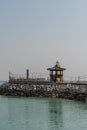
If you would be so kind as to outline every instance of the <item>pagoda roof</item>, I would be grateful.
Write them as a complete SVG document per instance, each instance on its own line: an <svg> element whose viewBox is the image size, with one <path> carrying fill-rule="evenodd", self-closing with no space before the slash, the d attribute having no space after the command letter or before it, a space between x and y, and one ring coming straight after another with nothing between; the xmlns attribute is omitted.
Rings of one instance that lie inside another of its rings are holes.
<svg viewBox="0 0 87 130"><path fill-rule="evenodd" d="M61 70L59 71L67 70L64 68L62 68L55 65L55 66L47 69L47 70L54 71Z"/></svg>

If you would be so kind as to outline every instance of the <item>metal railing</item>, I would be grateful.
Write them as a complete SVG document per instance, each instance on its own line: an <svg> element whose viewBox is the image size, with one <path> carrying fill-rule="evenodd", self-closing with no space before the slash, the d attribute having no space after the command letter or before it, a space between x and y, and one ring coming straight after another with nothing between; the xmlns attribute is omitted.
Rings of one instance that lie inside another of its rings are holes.
<svg viewBox="0 0 87 130"><path fill-rule="evenodd" d="M48 77L50 76L44 73L29 73L29 79L42 79L49 80L50 78ZM14 79L14 80L17 79L22 79L20 80L25 79L28 77L26 77L26 73L22 74L14 74L10 72L9 73L9 80Z"/></svg>
<svg viewBox="0 0 87 130"><path fill-rule="evenodd" d="M84 76L66 76L68 77L64 76L63 78L63 81L66 82L87 82L87 75L82 75ZM32 80L36 80L39 79L37 80L41 79L45 80L50 81L50 75L43 73L36 73L32 72L34 73L29 73L29 79ZM26 73L22 74L14 74L10 72L9 73L9 80L18 80L16 79L21 80L26 80L27 78Z"/></svg>

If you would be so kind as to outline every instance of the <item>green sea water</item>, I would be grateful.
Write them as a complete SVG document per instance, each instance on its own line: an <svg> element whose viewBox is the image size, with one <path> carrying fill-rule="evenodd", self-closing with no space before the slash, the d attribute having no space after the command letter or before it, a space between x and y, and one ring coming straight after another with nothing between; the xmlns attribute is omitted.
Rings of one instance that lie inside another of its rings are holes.
<svg viewBox="0 0 87 130"><path fill-rule="evenodd" d="M39 98L21 97L10 97L0 96L0 130L87 130L87 103L85 103L77 101L61 99L49 98Z"/></svg>

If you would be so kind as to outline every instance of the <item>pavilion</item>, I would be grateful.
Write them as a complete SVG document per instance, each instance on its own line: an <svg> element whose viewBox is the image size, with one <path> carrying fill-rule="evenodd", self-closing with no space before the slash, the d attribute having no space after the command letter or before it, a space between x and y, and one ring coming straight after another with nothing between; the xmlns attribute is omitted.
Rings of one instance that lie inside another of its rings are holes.
<svg viewBox="0 0 87 130"><path fill-rule="evenodd" d="M59 82L63 82L63 71L67 69L63 68L61 68L60 65L61 64L57 61L55 66L47 69L48 70L50 71L50 81Z"/></svg>

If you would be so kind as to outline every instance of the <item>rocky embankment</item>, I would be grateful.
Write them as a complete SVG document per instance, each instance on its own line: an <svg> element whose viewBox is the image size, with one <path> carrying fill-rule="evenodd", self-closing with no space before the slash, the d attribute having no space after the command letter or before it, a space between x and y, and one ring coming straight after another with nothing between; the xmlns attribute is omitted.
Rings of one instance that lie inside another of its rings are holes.
<svg viewBox="0 0 87 130"><path fill-rule="evenodd" d="M20 96L35 97L52 97L61 98L74 99L82 101L86 101L87 99L87 85L85 84L86 85L82 84L73 84L69 83L53 85L52 84L50 85L35 85L31 84L33 85L25 84L17 84L5 83L1 85L0 86L0 95L5 95L16 96Z"/></svg>

